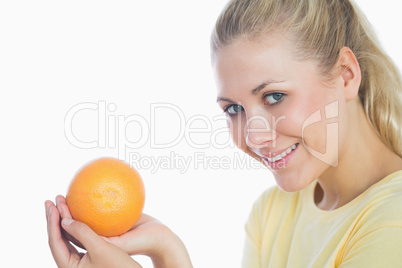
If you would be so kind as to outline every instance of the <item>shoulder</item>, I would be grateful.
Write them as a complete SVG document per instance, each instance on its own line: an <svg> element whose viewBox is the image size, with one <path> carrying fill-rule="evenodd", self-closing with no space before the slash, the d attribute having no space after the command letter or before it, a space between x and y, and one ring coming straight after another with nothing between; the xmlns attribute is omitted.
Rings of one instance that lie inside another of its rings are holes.
<svg viewBox="0 0 402 268"><path fill-rule="evenodd" d="M361 203L362 209L362 219L367 227L373 230L385 227L402 227L402 171L399 171L390 175L372 187L363 198Z"/></svg>
<svg viewBox="0 0 402 268"><path fill-rule="evenodd" d="M339 267L396 267L402 262L402 256L400 253L400 246L402 243L402 171L392 174L369 189L359 203L359 207L353 207L359 212L347 233L348 239L344 245L342 258L338 260L343 263Z"/></svg>

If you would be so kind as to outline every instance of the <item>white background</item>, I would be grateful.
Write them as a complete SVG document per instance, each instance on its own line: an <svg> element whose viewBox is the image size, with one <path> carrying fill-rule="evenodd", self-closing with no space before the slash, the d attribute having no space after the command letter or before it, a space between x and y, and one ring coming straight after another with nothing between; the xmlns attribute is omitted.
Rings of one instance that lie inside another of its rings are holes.
<svg viewBox="0 0 402 268"><path fill-rule="evenodd" d="M8 267L55 267L47 242L44 201L65 193L74 174L84 163L101 156L118 156L119 151L113 143L141 140L152 132L161 144L172 141L181 128L206 127L201 119L190 126L185 125L191 117L203 115L211 119L221 113L215 102L215 87L209 59L209 36L215 20L226 1L220 0L193 1L183 0L161 1L16 1L1 1L0 8L0 97L1 186L0 190L2 247L2 263L9 263ZM194 159L196 151L207 157L234 159L239 152L229 146L223 149L212 148L196 149L183 138L173 147L162 149L151 148L150 141L137 149L126 149L127 153L138 153L144 158L168 157L173 152L192 161L192 166L184 172L173 166L158 169L154 173L150 167L138 167L147 189L145 212L161 220L177 233L186 244L195 267L239 267L244 236L243 226L252 204L261 192L275 183L268 170L260 166L219 168L212 165L196 166ZM385 49L401 68L402 60L400 29L402 25L399 2L392 0L358 0L361 6L373 24ZM76 114L71 127L78 140L91 141L106 134L104 148L83 149L73 145L65 135L65 118L71 108L82 103L100 104L99 102L116 107L106 111L107 122L98 119L98 110L86 110ZM151 103L172 103L185 114L186 121L181 123L177 112L171 109L157 115L155 126L141 131L139 123L120 124L120 133L114 132L113 121L133 115L140 116L149 122ZM192 142L209 142L210 133L190 135ZM151 267L149 260L143 257L134 257L146 267ZM105 123L108 135L98 129L98 122ZM212 130L221 129L222 124L214 122ZM223 133L220 140L226 140Z"/></svg>

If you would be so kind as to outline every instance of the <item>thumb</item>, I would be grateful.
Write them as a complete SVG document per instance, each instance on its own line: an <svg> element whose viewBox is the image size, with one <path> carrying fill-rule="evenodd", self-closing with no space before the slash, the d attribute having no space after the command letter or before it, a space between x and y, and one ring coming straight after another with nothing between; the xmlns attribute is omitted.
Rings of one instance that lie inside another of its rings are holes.
<svg viewBox="0 0 402 268"><path fill-rule="evenodd" d="M63 229L76 239L84 246L87 251L91 251L97 248L98 248L99 244L106 242L99 236L87 225L81 222L74 220L70 218L63 218L62 223L61 221Z"/></svg>

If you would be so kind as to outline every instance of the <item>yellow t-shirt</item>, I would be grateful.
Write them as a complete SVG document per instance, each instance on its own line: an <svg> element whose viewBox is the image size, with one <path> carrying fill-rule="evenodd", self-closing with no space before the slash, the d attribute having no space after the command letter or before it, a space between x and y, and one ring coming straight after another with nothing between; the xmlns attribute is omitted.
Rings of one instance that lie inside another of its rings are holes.
<svg viewBox="0 0 402 268"><path fill-rule="evenodd" d="M372 186L356 198L347 204L337 209L330 211L320 210L314 203L314 191L317 181L311 184L300 192L292 193L285 192L276 187L265 192L255 203L246 224L246 239L242 267L246 268L263 267L283 268L338 267L343 268L402 267L402 170L388 176Z"/></svg>

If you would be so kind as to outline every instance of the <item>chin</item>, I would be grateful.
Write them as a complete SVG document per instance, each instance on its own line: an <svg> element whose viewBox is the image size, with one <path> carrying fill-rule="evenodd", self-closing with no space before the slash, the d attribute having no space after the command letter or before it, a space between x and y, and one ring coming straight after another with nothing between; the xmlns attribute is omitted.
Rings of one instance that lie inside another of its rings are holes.
<svg viewBox="0 0 402 268"><path fill-rule="evenodd" d="M305 179L298 174L290 175L284 175L274 174L275 179L278 187L282 190L286 192L297 192L302 190L306 188L313 180L309 180Z"/></svg>
<svg viewBox="0 0 402 268"><path fill-rule="evenodd" d="M304 189L306 187L297 187L294 185L285 185L277 183L277 185L282 191L291 193L298 192Z"/></svg>

